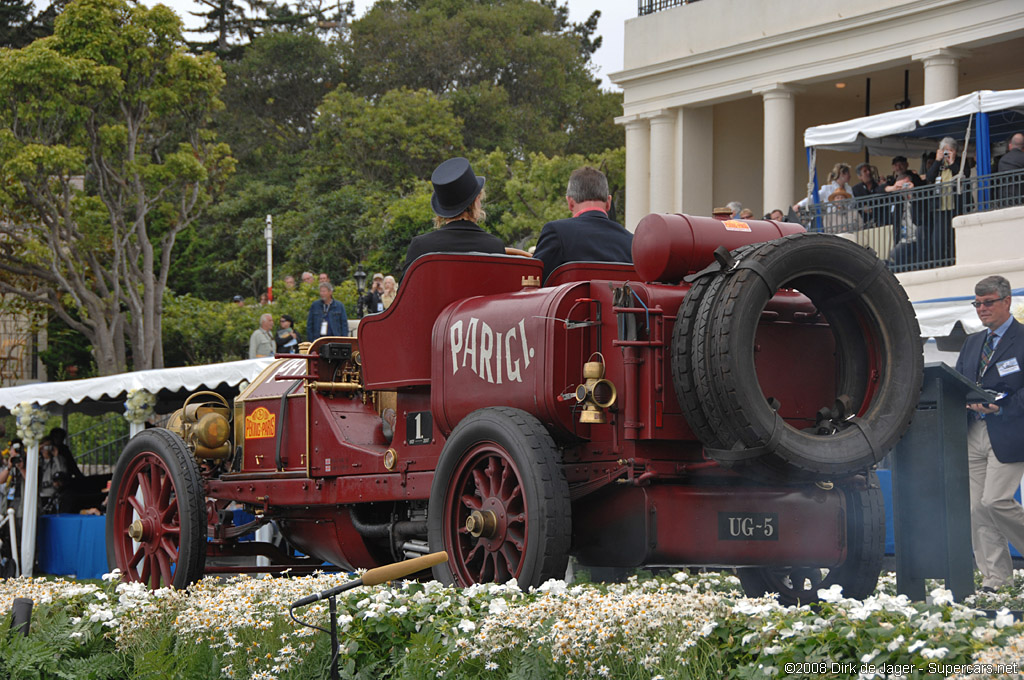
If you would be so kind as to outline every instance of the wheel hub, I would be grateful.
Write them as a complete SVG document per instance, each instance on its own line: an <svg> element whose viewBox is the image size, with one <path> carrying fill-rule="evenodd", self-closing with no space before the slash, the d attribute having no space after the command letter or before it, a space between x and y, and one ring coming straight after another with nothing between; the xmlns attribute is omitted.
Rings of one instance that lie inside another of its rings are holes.
<svg viewBox="0 0 1024 680"><path fill-rule="evenodd" d="M467 517L465 525L467 531L473 536L477 538L494 538L497 527L497 516L493 511L487 510L481 512L480 510L475 510Z"/></svg>
<svg viewBox="0 0 1024 680"><path fill-rule="evenodd" d="M141 520L135 520L129 527L127 532L129 536L133 541L140 542L142 541L144 533L144 526Z"/></svg>

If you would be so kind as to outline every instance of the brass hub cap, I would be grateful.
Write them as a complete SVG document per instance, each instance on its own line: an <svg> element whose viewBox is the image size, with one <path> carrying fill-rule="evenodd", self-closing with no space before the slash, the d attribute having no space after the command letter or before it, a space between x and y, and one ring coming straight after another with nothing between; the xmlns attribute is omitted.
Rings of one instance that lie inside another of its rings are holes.
<svg viewBox="0 0 1024 680"><path fill-rule="evenodd" d="M467 517L465 526L467 531L475 537L490 538L494 536L497 525L497 518L494 512L488 510L484 511L475 510Z"/></svg>
<svg viewBox="0 0 1024 680"><path fill-rule="evenodd" d="M141 520L136 520L128 527L128 534L133 541L141 542L144 534L144 526Z"/></svg>

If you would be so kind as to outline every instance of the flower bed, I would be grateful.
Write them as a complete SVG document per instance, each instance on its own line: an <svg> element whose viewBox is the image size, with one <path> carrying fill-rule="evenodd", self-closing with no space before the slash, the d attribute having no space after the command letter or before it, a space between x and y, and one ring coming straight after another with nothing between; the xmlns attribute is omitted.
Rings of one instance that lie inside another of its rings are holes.
<svg viewBox="0 0 1024 680"><path fill-rule="evenodd" d="M771 598L745 598L735 577L726 573L679 574L609 585L550 583L526 593L512 583L453 590L433 582L355 589L338 596L341 676L367 678L612 678L921 677L1012 677L1024 667L1024 626L1015 622L1008 608L1020 608L1021 572L1012 588L970 602L976 606L1003 607L992 619L977 609L954 603L948 591L935 587L926 602L914 603L894 594L895 578L883 575L877 594L863 601L844 599L837 587L821 592L823 602L813 607L781 607ZM0 677L136 678L155 677L286 679L329 677L329 636L291 620L287 606L296 599L342 583L351 576L319 574L312 577L205 579L186 591L150 590L109 577L97 585L62 580L18 579L0 582L0 611L7 611L15 597L31 597L36 604L29 638L0 629ZM323 628L328 620L327 603L319 602L296 612L299 618Z"/></svg>

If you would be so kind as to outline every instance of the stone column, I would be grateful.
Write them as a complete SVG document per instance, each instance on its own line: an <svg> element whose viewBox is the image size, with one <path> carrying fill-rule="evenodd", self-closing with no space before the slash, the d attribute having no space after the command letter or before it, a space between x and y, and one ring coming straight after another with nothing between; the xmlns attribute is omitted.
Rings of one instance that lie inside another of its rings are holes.
<svg viewBox="0 0 1024 680"><path fill-rule="evenodd" d="M967 51L956 49L940 48L912 56L913 60L922 62L924 69L924 104L930 104L951 99L959 96L958 80L958 70L959 60L969 55Z"/></svg>
<svg viewBox="0 0 1024 680"><path fill-rule="evenodd" d="M667 213L672 211L674 206L673 188L675 184L675 144L676 113L671 110L663 110L650 117L650 193L649 212Z"/></svg>
<svg viewBox="0 0 1024 680"><path fill-rule="evenodd" d="M676 210L685 214L701 216L710 216L712 211L714 156L714 129L713 106L683 107L678 109L679 115L680 142L677 146L676 175Z"/></svg>
<svg viewBox="0 0 1024 680"><path fill-rule="evenodd" d="M763 101L764 124L763 139L763 196L760 214L754 209L756 217L776 208L786 211L787 207L793 204L797 198L794 187L796 143L795 118L795 88L782 84L775 84L770 86L754 90L754 94L761 94Z"/></svg>
<svg viewBox="0 0 1024 680"><path fill-rule="evenodd" d="M648 120L634 117L628 119L616 121L625 124L626 142L626 205L624 227L633 232L637 224L649 212L650 188L650 128Z"/></svg>

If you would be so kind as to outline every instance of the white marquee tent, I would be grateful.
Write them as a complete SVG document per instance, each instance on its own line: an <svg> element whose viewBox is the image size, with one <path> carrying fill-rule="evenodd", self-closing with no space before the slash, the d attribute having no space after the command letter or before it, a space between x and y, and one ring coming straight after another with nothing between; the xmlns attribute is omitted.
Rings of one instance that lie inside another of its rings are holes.
<svg viewBox="0 0 1024 680"><path fill-rule="evenodd" d="M54 413L84 412L93 414L124 411L124 402L129 391L142 388L155 395L157 399L156 412L168 412L178 407L195 390L235 390L243 382L250 382L274 361L271 357L199 366L147 370L72 381L34 383L0 389L0 414L9 412L17 405L26 402ZM22 539L20 554L23 573L31 576L35 553L35 530L37 511L38 444L27 448L24 489L24 504ZM133 424L131 431L133 435L142 427Z"/></svg>

